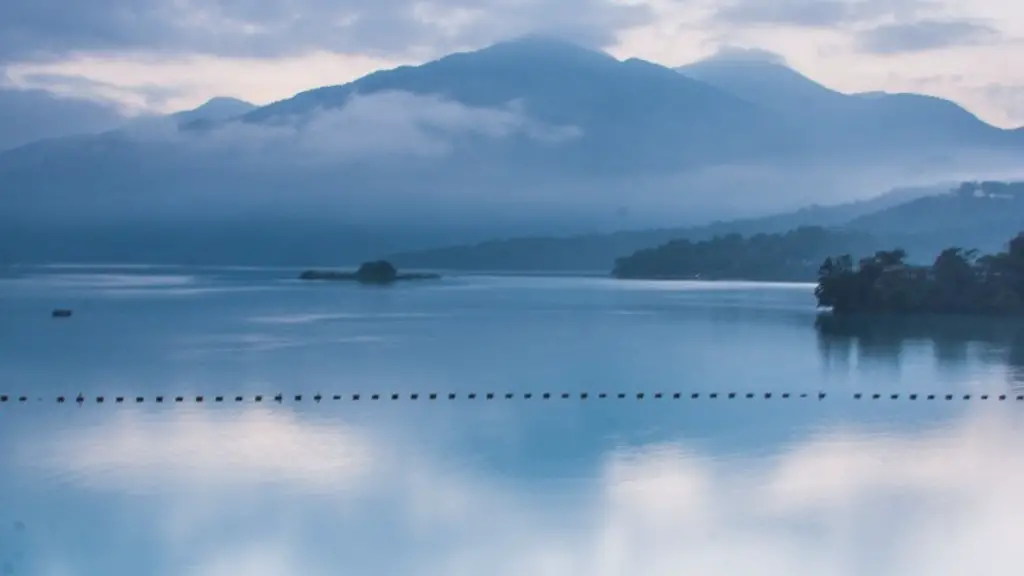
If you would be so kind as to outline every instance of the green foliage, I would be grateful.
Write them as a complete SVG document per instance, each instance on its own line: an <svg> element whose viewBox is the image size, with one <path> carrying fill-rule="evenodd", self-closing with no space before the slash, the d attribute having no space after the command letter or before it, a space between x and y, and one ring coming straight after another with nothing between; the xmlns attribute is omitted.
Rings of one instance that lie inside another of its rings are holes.
<svg viewBox="0 0 1024 576"><path fill-rule="evenodd" d="M836 231L818 227L801 227L781 234L757 234L745 238L738 234L730 234L696 242L686 239L675 240L654 248L641 250L628 257L617 259L612 275L618 278L661 279L733 279L771 281L813 281L818 264L825 255L843 251L864 250L872 245L870 238L858 233Z"/></svg>
<svg viewBox="0 0 1024 576"><path fill-rule="evenodd" d="M952 247L942 250L931 266L909 266L904 261L906 254L903 250L881 251L861 260L855 268L849 255L826 259L819 268L816 295L819 307L830 307L836 315L867 312L872 313L1011 314L1024 313L1024 233L1020 233L1009 242L1007 251L978 257L978 251Z"/></svg>

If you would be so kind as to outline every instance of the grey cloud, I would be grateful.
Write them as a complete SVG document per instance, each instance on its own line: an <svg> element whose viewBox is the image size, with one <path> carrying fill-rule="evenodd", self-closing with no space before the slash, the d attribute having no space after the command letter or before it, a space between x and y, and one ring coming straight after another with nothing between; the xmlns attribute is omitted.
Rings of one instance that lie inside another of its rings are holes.
<svg viewBox="0 0 1024 576"><path fill-rule="evenodd" d="M41 89L58 94L73 94L79 97L106 102L118 100L118 96L133 96L141 100L147 109L162 109L169 101L186 93L182 88L152 84L130 85L106 83L81 76L49 73L31 73L19 76L19 82L29 87Z"/></svg>
<svg viewBox="0 0 1024 576"><path fill-rule="evenodd" d="M43 90L23 89L8 85L0 75L0 150L12 148L41 139L78 134L93 133L117 127L125 121L118 109L111 104L79 98L61 97Z"/></svg>
<svg viewBox="0 0 1024 576"><path fill-rule="evenodd" d="M889 54L926 51L950 47L981 44L999 38L999 32L989 24L960 20L925 20L911 23L884 25L875 27L858 34L857 41L858 45L863 51L879 54Z"/></svg>
<svg viewBox="0 0 1024 576"><path fill-rule="evenodd" d="M395 57L423 47L436 52L472 46L537 30L560 34L591 45L611 44L617 31L650 21L652 14L648 7L623 5L612 0L532 0L514 3L501 0L438 0L422 2L411 0L264 0L260 2L233 0L97 0L89 2L68 2L64 0L5 0L0 3L0 61L61 58L74 51L111 51L134 50L238 56L279 56L317 50L326 50Z"/></svg>
<svg viewBox="0 0 1024 576"><path fill-rule="evenodd" d="M931 3L925 0L731 0L715 13L714 20L721 24L734 25L784 25L814 28L828 28L872 20L886 16L900 18L910 17L929 7Z"/></svg>
<svg viewBox="0 0 1024 576"><path fill-rule="evenodd" d="M580 135L579 129L571 126L549 126L533 121L519 102L513 102L502 108L474 108L433 95L419 95L403 92L382 92L369 95L354 95L342 108L318 111L313 114L271 125L234 122L203 132L180 132L172 119L165 118L133 123L122 132L135 139L177 142L204 152L227 151L235 155L246 154L264 161L270 158L287 161L301 160L312 163L353 161L376 157L411 156L426 158L440 158L451 152L455 137L470 136L498 139L520 134L537 141L554 144Z"/></svg>
<svg viewBox="0 0 1024 576"><path fill-rule="evenodd" d="M1019 129L1024 131L1024 85L1011 85L991 84L981 89L984 95L999 107L1005 109L1008 118L1012 121L1023 127Z"/></svg>
<svg viewBox="0 0 1024 576"><path fill-rule="evenodd" d="M734 2L721 9L716 15L717 19L737 24L794 24L804 26L829 26L846 20L851 14L850 4L844 2L804 0L777 2L755 2L745 0L738 2Z"/></svg>
<svg viewBox="0 0 1024 576"><path fill-rule="evenodd" d="M950 85L964 84L966 79L963 74L939 74L925 76L912 79L915 84L923 89L929 89L937 87L942 87ZM907 79L903 76L895 73L890 73L885 77L893 82L904 81Z"/></svg>

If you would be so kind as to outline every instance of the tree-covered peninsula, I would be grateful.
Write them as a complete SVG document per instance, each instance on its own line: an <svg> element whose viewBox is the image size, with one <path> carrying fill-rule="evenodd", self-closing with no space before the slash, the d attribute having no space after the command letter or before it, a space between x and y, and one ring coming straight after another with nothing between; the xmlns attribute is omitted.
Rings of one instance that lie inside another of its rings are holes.
<svg viewBox="0 0 1024 576"><path fill-rule="evenodd" d="M653 248L640 250L627 257L617 259L611 276L622 279L678 279L788 281L813 282L822 259L832 254L871 252L875 247L873 238L863 233L808 226L777 234L757 234L746 237L739 234L720 235L707 240L693 241L686 239L674 240Z"/></svg>
<svg viewBox="0 0 1024 576"><path fill-rule="evenodd" d="M1024 313L1024 232L1009 241L1006 251L982 256L975 250L952 247L943 250L930 266L912 266L905 263L906 253L903 249L879 251L855 264L850 255L826 258L818 270L818 285L815 292L819 307L831 308L834 315L876 314L927 314L1014 315Z"/></svg>

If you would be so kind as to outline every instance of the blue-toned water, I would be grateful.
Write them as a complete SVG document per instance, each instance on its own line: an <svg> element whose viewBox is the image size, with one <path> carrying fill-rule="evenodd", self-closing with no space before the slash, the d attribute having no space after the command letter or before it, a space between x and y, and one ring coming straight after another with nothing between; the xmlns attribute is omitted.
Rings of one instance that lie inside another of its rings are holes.
<svg viewBox="0 0 1024 576"><path fill-rule="evenodd" d="M1017 574L1012 555L1024 529L1022 402L1015 401L1024 347L1014 325L902 324L846 330L817 329L811 286L619 282L602 279L463 277L385 288L299 284L290 270L102 269L24 269L0 281L0 392L11 397L0 409L0 573L85 576L156 575L630 575L727 574L908 575ZM227 403L152 403L155 394L228 396ZM55 403L56 395L127 395L127 403ZM253 403L252 394L305 394L303 401ZM71 319L50 319L58 306L75 309ZM315 392L344 399L309 402ZM408 396L439 392L436 402Z"/></svg>

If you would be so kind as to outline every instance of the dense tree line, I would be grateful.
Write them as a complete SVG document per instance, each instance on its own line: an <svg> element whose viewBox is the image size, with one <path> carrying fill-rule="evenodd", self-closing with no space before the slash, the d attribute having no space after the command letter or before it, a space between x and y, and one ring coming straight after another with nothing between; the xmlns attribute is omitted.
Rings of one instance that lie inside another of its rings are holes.
<svg viewBox="0 0 1024 576"><path fill-rule="evenodd" d="M901 249L879 251L855 264L849 255L826 258L819 269L816 295L819 306L831 308L838 315L864 312L882 313L1003 314L1019 314L1024 312L1024 232L1009 241L1006 251L982 256L977 251L954 247L943 250L930 266L910 266L905 263L906 253Z"/></svg>
<svg viewBox="0 0 1024 576"><path fill-rule="evenodd" d="M615 278L632 279L682 279L788 281L814 281L819 263L830 254L871 251L874 243L869 236L861 233L831 230L820 227L801 227L779 234L757 234L747 237L735 233L698 241L683 239L674 240L657 247L638 251L627 257L617 259L612 274Z"/></svg>

